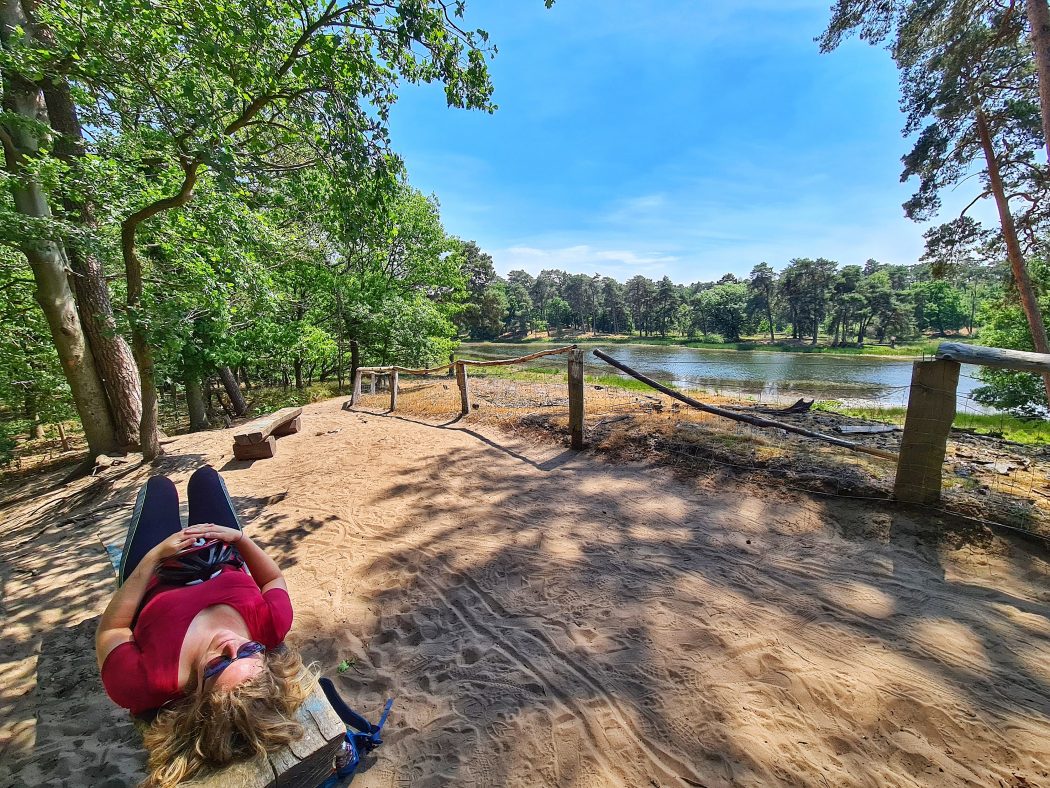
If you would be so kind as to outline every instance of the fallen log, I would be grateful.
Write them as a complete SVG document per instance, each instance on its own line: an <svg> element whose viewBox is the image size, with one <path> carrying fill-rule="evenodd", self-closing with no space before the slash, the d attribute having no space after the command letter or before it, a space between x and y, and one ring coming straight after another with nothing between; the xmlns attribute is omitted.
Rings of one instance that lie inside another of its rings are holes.
<svg viewBox="0 0 1050 788"><path fill-rule="evenodd" d="M814 404L816 400L807 400L801 398L791 405L783 408L759 407L754 407L749 410L773 414L789 415L809 412Z"/></svg>
<svg viewBox="0 0 1050 788"><path fill-rule="evenodd" d="M891 433L903 429L892 425L841 425L835 428L839 432L843 434L878 434Z"/></svg>
<svg viewBox="0 0 1050 788"><path fill-rule="evenodd" d="M725 418L763 428L776 428L873 456L897 462L898 454L864 446L836 437L766 418L745 414L706 404L667 387L621 363L596 348L594 355L623 372L668 396L702 411Z"/></svg>

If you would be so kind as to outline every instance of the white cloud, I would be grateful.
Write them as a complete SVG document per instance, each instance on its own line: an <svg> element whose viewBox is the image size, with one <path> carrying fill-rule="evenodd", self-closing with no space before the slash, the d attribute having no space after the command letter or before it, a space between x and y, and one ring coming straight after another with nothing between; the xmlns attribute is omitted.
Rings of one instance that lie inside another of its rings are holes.
<svg viewBox="0 0 1050 788"><path fill-rule="evenodd" d="M597 273L623 280L640 273L648 275L661 274L680 259L676 256L659 252L641 252L623 249L612 249L598 248L584 243L571 246L541 248L533 246L515 246L491 251L497 269L503 274L511 270L523 269L534 275L545 269L560 269L575 273Z"/></svg>

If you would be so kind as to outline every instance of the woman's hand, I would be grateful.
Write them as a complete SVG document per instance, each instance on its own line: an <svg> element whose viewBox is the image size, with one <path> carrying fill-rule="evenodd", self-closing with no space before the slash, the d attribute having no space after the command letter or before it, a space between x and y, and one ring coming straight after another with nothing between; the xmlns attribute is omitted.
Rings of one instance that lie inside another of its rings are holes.
<svg viewBox="0 0 1050 788"><path fill-rule="evenodd" d="M192 546L196 536L189 534L187 530L183 530L168 537L159 543L148 552L147 556L155 562L160 562L175 555L180 552L187 549Z"/></svg>
<svg viewBox="0 0 1050 788"><path fill-rule="evenodd" d="M193 525L186 528L181 532L193 538L216 539L231 544L237 543L243 536L243 532L238 529L230 528L206 523Z"/></svg>

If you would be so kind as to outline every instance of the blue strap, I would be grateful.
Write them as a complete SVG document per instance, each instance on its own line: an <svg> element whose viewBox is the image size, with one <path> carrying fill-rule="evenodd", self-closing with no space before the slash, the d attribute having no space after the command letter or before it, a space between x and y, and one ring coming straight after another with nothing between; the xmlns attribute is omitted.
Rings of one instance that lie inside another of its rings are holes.
<svg viewBox="0 0 1050 788"><path fill-rule="evenodd" d="M341 697L330 679L322 677L319 682L326 697L341 720L348 728L345 738L344 747L349 756L347 763L323 784L323 788L333 788L341 783L344 779L352 777L360 764L361 758L382 744L381 731L386 722L393 705L393 699L388 699L378 724L373 725L350 708Z"/></svg>

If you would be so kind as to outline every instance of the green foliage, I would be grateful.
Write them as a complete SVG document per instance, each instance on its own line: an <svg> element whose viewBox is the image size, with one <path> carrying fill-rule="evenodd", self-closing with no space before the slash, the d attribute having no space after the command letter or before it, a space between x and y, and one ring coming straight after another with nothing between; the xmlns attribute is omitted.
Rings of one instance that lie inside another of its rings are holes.
<svg viewBox="0 0 1050 788"><path fill-rule="evenodd" d="M997 408L1019 416L1045 416L1047 405L1045 388L1040 377L1027 373L987 368L980 368L979 377L986 385L974 390L974 397L979 403ZM1000 301L987 303L980 311L985 326L981 334L981 344L1010 349L1032 351L1034 347L1024 313L1012 298L1003 297ZM1050 295L1045 290L1050 281L1050 265L1038 259L1031 264L1032 279L1040 286L1040 306L1044 315L1050 307Z"/></svg>
<svg viewBox="0 0 1050 788"><path fill-rule="evenodd" d="M25 438L34 424L48 424L74 416L68 387L44 317L33 299L34 285L31 277L15 254L0 247L0 334L5 339L0 344L0 424L5 425L0 441L9 443L18 432Z"/></svg>
<svg viewBox="0 0 1050 788"><path fill-rule="evenodd" d="M1003 438L1010 441L1025 444L1044 444L1050 442L1050 424L1041 419L1035 419L1002 413L990 414L962 412L956 415L952 426L966 430L972 430L977 434ZM814 409L841 414L855 418L903 426L906 414L906 407L846 406L837 401L819 401L814 405Z"/></svg>
<svg viewBox="0 0 1050 788"><path fill-rule="evenodd" d="M740 341L741 333L752 330L757 323L748 312L748 286L743 283L729 283L718 285L698 293L693 297L690 316L692 325L698 325L706 337L709 332L720 333L726 342L735 342Z"/></svg>
<svg viewBox="0 0 1050 788"><path fill-rule="evenodd" d="M915 306L915 319L919 330L932 329L943 335L949 330L958 330L965 324L967 315L964 306L962 293L948 281L936 280L917 284L911 289L910 294Z"/></svg>

